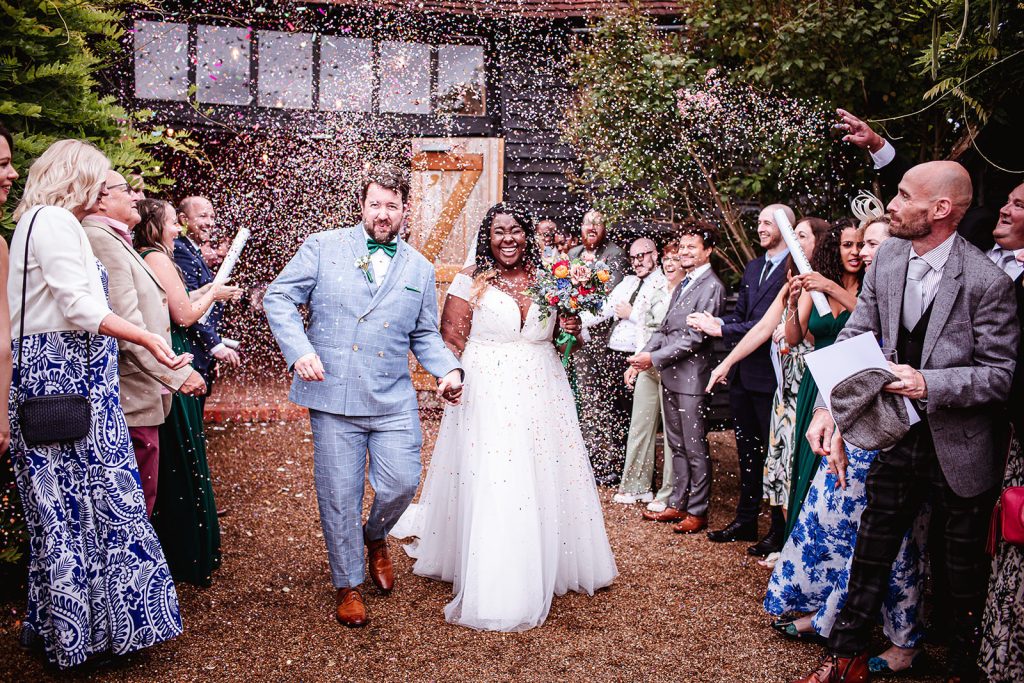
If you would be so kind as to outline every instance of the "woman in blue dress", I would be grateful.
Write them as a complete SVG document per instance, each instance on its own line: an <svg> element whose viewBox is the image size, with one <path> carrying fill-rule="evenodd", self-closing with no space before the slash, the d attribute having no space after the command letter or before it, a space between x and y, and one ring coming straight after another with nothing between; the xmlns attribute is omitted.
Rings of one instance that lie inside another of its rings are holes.
<svg viewBox="0 0 1024 683"><path fill-rule="evenodd" d="M11 313L15 372L10 393L11 448L13 465L30 538L27 614L23 626L23 642L41 645L49 661L65 669L102 653L125 654L177 636L182 628L175 589L159 543L148 520L138 470L119 399L116 338L141 344L163 364L176 369L189 360L175 355L160 336L140 329L109 311L106 295L106 276L79 222L105 191L103 180L111 165L99 150L85 142L65 140L52 144L30 167L22 200L15 213L18 224L12 239L8 297ZM18 410L28 398L68 393L88 396L92 420L86 435L74 441L28 445L23 434Z"/></svg>

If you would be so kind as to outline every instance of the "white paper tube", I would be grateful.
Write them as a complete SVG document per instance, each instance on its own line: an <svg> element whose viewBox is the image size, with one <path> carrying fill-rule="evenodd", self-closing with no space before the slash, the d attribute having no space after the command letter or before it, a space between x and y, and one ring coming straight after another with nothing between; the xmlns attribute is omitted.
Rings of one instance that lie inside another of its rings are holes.
<svg viewBox="0 0 1024 683"><path fill-rule="evenodd" d="M776 209L773 215L800 275L814 272L812 267L798 240L794 230L785 213L780 209ZM819 315L825 317L832 314L831 308L824 292L810 292L812 300Z"/></svg>
<svg viewBox="0 0 1024 683"><path fill-rule="evenodd" d="M222 284L228 280L234 267L236 264L247 241L250 236L251 232L247 227L240 228L231 245L213 280L213 284ZM206 323L213 309L213 304L199 320L200 323Z"/></svg>

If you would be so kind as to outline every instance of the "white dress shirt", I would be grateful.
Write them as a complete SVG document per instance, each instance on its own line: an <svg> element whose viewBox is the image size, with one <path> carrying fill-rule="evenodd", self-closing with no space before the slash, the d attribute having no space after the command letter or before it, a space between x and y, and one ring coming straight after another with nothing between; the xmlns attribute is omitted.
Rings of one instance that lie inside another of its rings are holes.
<svg viewBox="0 0 1024 683"><path fill-rule="evenodd" d="M608 343L610 349L621 352L634 353L638 327L642 326L643 321L642 312L645 298L650 296L657 288L665 286L665 277L660 268L656 268L642 280L634 274L626 275L623 279L611 292L600 313L594 315L584 312L581 317L584 328L592 327L612 318L616 318L615 308L618 303L628 303L634 292L640 289L633 303L630 316L620 320L611 332Z"/></svg>
<svg viewBox="0 0 1024 683"><path fill-rule="evenodd" d="M26 305L29 314L26 318L24 333L29 335L58 331L86 331L97 334L102 320L111 314L96 258L83 228L75 216L64 208L53 206L36 206L27 211L19 220L10 245L10 264L8 282L8 295L13 339L19 334L22 315L21 303L23 274L26 270L25 257L26 236L33 216L41 211L34 224L27 262Z"/></svg>
<svg viewBox="0 0 1024 683"><path fill-rule="evenodd" d="M896 151L893 145L887 140L883 139L883 146L875 152L868 151L874 163L875 169L880 169L892 162L895 159Z"/></svg>
<svg viewBox="0 0 1024 683"><path fill-rule="evenodd" d="M383 282L389 269L392 259L384 250L379 249L370 255L370 261L373 268L375 285L379 287ZM375 238L367 232L364 225L364 233L368 241ZM397 236L390 242L397 245Z"/></svg>
<svg viewBox="0 0 1024 683"><path fill-rule="evenodd" d="M955 232L942 243L922 256L918 256L912 247L909 256L910 260L917 258L924 260L931 268L921 279L923 294L923 304L922 311L926 310L933 300L942 277L942 272L950 254L957 235Z"/></svg>
<svg viewBox="0 0 1024 683"><path fill-rule="evenodd" d="M987 256L1013 280L1016 281L1024 271L1024 265L1016 257L1017 253L1024 250L1008 250L1003 248L998 245L996 245L987 252Z"/></svg>

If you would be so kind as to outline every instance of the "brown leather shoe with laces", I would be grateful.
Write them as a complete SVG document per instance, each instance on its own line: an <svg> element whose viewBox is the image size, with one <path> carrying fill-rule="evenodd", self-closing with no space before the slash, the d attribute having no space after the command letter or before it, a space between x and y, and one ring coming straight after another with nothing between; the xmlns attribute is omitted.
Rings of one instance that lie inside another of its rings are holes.
<svg viewBox="0 0 1024 683"><path fill-rule="evenodd" d="M366 541L369 556L368 563L368 573L375 586L386 595L392 591L394 584L394 577L393 564L388 552L386 538L378 541Z"/></svg>
<svg viewBox="0 0 1024 683"><path fill-rule="evenodd" d="M337 590L336 599L336 618L339 623L347 627L354 628L364 627L369 623L366 608L361 593L355 588L342 588Z"/></svg>
<svg viewBox="0 0 1024 683"><path fill-rule="evenodd" d="M659 522L678 522L684 520L689 514L685 512L671 507L667 507L662 512L654 512L646 510L641 514L645 520Z"/></svg>
<svg viewBox="0 0 1024 683"><path fill-rule="evenodd" d="M868 665L868 656L866 652L851 658L830 655L825 658L819 668L807 676L796 680L791 683L867 683L871 680Z"/></svg>
<svg viewBox="0 0 1024 683"><path fill-rule="evenodd" d="M704 516L698 516L690 514L679 523L672 527L675 533L688 534L696 533L707 528L707 518Z"/></svg>

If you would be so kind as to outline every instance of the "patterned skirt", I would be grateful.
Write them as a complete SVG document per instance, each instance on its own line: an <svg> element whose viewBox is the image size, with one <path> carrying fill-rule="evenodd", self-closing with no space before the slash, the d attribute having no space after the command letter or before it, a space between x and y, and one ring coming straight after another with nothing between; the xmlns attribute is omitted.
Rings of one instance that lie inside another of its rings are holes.
<svg viewBox="0 0 1024 683"><path fill-rule="evenodd" d="M119 398L116 340L109 337L78 332L53 332L26 336L21 377L12 382L10 406L12 458L30 540L27 614L23 627L41 640L48 659L62 669L80 664L93 655L110 652L119 656L171 638L182 632L177 596L160 544L148 520L138 470ZM22 436L17 411L24 399L44 394L74 393L90 396L93 426L87 437L71 443L27 447ZM21 350L18 339L12 344L15 360Z"/></svg>
<svg viewBox="0 0 1024 683"><path fill-rule="evenodd" d="M1018 683L1024 680L1024 548L1001 541L994 559L987 600L982 626L982 638L980 652L980 666L992 683ZM1024 450L1015 437L1011 444L1003 486L1024 486Z"/></svg>

